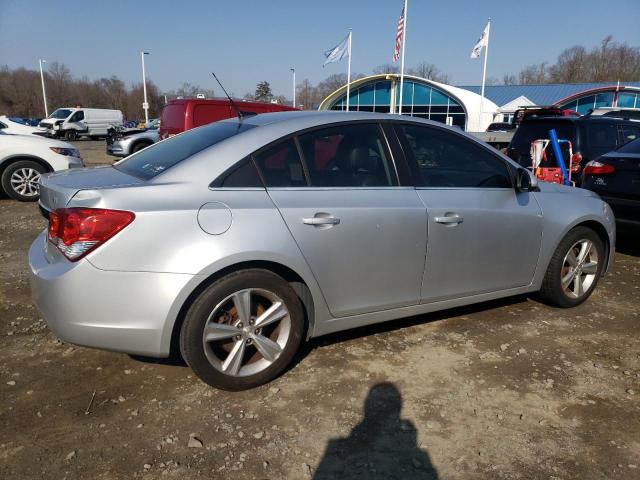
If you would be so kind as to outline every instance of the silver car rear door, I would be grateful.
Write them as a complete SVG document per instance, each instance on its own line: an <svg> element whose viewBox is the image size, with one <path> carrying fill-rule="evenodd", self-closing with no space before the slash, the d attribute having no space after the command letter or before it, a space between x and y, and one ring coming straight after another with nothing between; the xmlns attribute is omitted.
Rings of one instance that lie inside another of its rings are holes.
<svg viewBox="0 0 640 480"><path fill-rule="evenodd" d="M303 134L254 157L267 185L269 194L278 208L316 278L332 314L338 317L410 305L418 303L426 250L426 217L424 205L413 187L398 186L397 176L382 129L376 124L333 126ZM299 152L305 157L304 167L300 161Z"/></svg>

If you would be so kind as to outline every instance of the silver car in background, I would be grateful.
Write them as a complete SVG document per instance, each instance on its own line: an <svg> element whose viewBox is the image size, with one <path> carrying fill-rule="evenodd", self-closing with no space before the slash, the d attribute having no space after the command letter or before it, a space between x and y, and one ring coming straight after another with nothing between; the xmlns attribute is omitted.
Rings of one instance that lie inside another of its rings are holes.
<svg viewBox="0 0 640 480"><path fill-rule="evenodd" d="M123 136L119 136L115 137L111 135L107 137L106 144L106 153L113 156L120 157L126 157L143 149L159 141L160 137L158 127L144 131Z"/></svg>
<svg viewBox="0 0 640 480"><path fill-rule="evenodd" d="M34 241L29 253L33 299L53 331L62 339L75 344L157 357L168 356L177 345L188 364L203 381L221 389L242 390L268 382L284 371L304 339L370 324L518 294L538 293L543 300L560 307L572 307L585 301L612 262L615 240L615 222L608 205L590 191L537 182L533 176L502 154L458 130L426 120L362 112L283 112L213 123L170 138L109 167L72 171L42 177L40 205L49 218L49 228Z"/></svg>

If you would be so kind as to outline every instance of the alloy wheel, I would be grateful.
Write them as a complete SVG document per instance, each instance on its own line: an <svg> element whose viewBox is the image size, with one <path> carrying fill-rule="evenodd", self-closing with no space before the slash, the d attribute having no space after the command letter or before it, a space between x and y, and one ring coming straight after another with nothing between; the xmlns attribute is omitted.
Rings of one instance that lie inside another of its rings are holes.
<svg viewBox="0 0 640 480"><path fill-rule="evenodd" d="M588 292L596 277L598 269L598 252L591 240L585 239L581 239L574 243L565 256L561 270L561 284L564 294L569 297L574 299L583 297Z"/></svg>
<svg viewBox="0 0 640 480"><path fill-rule="evenodd" d="M14 191L23 196L28 197L33 197L39 195L39 187L38 183L40 178L40 172L32 168L25 167L16 170L10 177L10 184Z"/></svg>
<svg viewBox="0 0 640 480"><path fill-rule="evenodd" d="M218 303L210 314L204 327L202 340L206 357L215 369L228 376L248 376L261 372L275 362L285 348L291 332L291 319L284 301L274 293L267 290L250 288L235 292Z"/></svg>

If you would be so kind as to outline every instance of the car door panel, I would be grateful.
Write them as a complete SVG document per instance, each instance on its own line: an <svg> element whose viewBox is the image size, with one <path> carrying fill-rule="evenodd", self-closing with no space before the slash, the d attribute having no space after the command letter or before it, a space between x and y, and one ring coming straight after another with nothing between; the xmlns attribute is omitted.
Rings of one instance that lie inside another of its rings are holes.
<svg viewBox="0 0 640 480"><path fill-rule="evenodd" d="M418 193L427 207L428 221L428 234L427 259L421 295L422 303L501 290L527 285L533 280L541 242L542 220L539 207L533 196L526 192L518 193L511 189L453 189L419 189Z"/></svg>
<svg viewBox="0 0 640 480"><path fill-rule="evenodd" d="M417 304L424 268L427 226L424 205L413 188L394 187L375 189L269 189L269 194L278 208L316 278L332 314L339 317Z"/></svg>

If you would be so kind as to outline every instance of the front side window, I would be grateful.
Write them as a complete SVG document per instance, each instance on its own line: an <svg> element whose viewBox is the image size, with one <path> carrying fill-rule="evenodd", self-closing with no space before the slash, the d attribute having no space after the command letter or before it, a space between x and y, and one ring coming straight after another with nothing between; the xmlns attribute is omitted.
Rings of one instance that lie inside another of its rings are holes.
<svg viewBox="0 0 640 480"><path fill-rule="evenodd" d="M254 159L257 166L267 187L299 187L307 185L303 167L300 158L298 151L293 139L288 139L280 143L254 155Z"/></svg>
<svg viewBox="0 0 640 480"><path fill-rule="evenodd" d="M77 111L70 119L69 121L72 122L78 122L84 120L84 112L82 111Z"/></svg>
<svg viewBox="0 0 640 480"><path fill-rule="evenodd" d="M416 161L422 184L427 187L478 188L512 188L512 181L506 163L501 159L485 149L458 135L436 128L403 124L400 128Z"/></svg>
<svg viewBox="0 0 640 480"><path fill-rule="evenodd" d="M359 125L341 125L313 131L300 135L299 140L305 162L308 170L311 186L326 187L383 187L394 186L398 184L395 174L380 126L376 124L361 124Z"/></svg>

